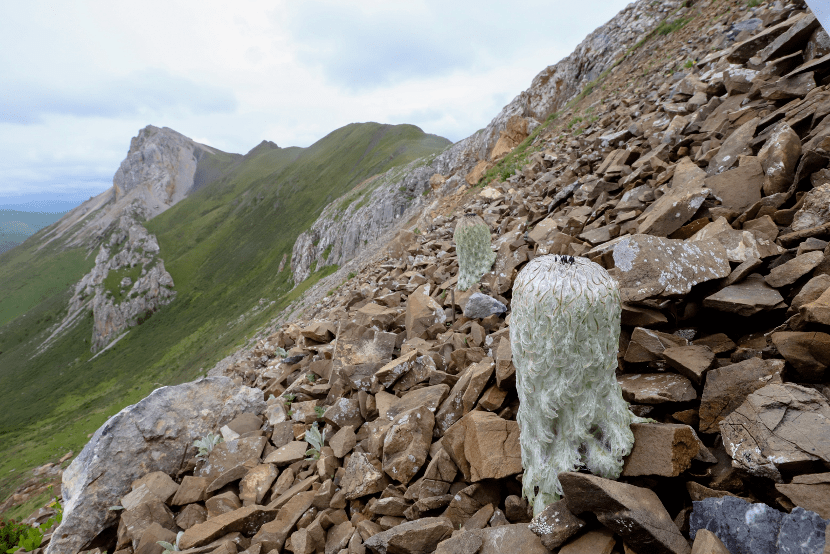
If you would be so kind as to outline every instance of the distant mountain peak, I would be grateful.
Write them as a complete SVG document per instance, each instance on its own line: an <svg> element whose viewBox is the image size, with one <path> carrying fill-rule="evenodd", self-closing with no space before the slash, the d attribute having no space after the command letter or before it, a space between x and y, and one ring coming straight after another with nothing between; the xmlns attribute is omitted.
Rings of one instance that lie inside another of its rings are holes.
<svg viewBox="0 0 830 554"><path fill-rule="evenodd" d="M281 148L277 144L272 141L266 140L262 140L259 144L250 150L245 156L252 156L257 154L265 150L273 150Z"/></svg>

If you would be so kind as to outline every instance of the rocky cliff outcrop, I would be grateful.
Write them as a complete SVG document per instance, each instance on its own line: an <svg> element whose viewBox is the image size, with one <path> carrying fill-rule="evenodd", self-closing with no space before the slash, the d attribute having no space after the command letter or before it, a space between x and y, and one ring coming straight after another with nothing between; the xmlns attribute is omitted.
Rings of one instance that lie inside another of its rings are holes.
<svg viewBox="0 0 830 554"><path fill-rule="evenodd" d="M113 177L113 187L95 197L91 198L70 212L45 235L41 248L57 240L71 246L86 245L100 240L124 213L131 213L148 220L165 211L187 196L189 192L204 184L207 164L199 163L218 151L199 143L169 128L158 128L148 124L132 139L127 156Z"/></svg>
<svg viewBox="0 0 830 554"><path fill-rule="evenodd" d="M517 96L482 130L454 144L439 155L412 163L403 170L396 168L380 176L372 183L359 186L328 206L309 230L298 237L293 249L291 265L295 283L299 283L311 274L311 268L334 264L342 265L395 225L420 212L426 204L437 200L429 194L433 187L441 193L451 192L463 183L476 184L495 159L502 157L524 139L547 119L604 72L610 69L640 40L666 19L676 20L683 17L687 8L679 8L684 2L677 0L658 2L640 0L628 6L607 23L593 32L567 57L538 74L528 89Z"/></svg>
<svg viewBox="0 0 830 554"><path fill-rule="evenodd" d="M95 267L77 284L66 315L38 350L43 351L62 333L79 322L88 309L92 309L94 317L92 340L92 351L99 351L127 329L142 322L162 306L172 301L175 295L172 278L164 268L157 241L138 221L151 219L182 200L189 193L210 181L213 174L210 164L199 163L217 152L168 128L159 128L149 125L140 131L131 141L129 152L114 175L112 188L74 208L44 235L41 248L55 241L60 241L69 246L85 246L91 249L98 248ZM118 283L111 282L115 274L124 274Z"/></svg>
<svg viewBox="0 0 830 554"><path fill-rule="evenodd" d="M159 247L156 238L130 215L123 215L119 220L108 241L101 245L92 270L79 281L70 300L68 314L40 349L45 348L64 330L76 323L81 315L91 308L93 315L91 350L96 353L129 328L142 323L162 306L171 303L175 297L174 283L159 255Z"/></svg>

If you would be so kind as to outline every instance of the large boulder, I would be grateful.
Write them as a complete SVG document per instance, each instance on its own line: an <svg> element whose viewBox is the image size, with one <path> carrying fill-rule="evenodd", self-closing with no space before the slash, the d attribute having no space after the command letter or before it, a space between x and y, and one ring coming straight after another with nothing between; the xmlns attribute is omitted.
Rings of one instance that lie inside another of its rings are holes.
<svg viewBox="0 0 830 554"><path fill-rule="evenodd" d="M261 413L265 406L262 390L235 385L229 377L210 377L185 384L157 389L143 400L122 410L98 429L85 447L63 474L62 494L65 506L63 519L46 550L47 554L75 554L80 551L105 528L115 522L116 514L107 508L119 504L119 499L129 492L132 482L148 473L160 471L169 474L178 471L184 461L194 454L193 441L211 432L215 432L242 413Z"/></svg>

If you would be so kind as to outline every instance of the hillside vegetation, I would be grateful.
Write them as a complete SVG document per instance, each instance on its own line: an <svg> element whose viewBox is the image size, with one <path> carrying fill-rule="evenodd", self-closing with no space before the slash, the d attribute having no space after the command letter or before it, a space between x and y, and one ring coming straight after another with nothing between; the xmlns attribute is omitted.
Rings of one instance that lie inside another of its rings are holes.
<svg viewBox="0 0 830 554"><path fill-rule="evenodd" d="M94 357L90 354L91 316L58 339L45 353L34 355L50 328L64 316L71 288L92 266L97 250L48 248L37 252L39 232L19 247L0 256L0 395L0 498L4 498L19 483L21 472L72 449L77 452L87 440L87 436L121 408L137 401L158 386L192 380L240 345L251 331L265 323L313 283L332 272L337 266L322 267L297 287L291 280L289 256L296 237L314 221L326 204L372 176L442 150L451 143L444 138L426 134L415 126L362 123L339 128L308 148L279 148L261 145L244 156L221 153L199 162L205 176L197 191L145 225L158 239L165 265L175 281L177 300L134 328L114 346ZM277 272L283 257L287 260L282 272Z"/></svg>

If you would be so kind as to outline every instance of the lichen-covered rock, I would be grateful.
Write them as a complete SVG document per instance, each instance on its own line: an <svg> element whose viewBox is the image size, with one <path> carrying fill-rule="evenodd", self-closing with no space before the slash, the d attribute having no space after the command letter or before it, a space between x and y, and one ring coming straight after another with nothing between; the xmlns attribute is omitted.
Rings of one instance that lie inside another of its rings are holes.
<svg viewBox="0 0 830 554"><path fill-rule="evenodd" d="M557 475L583 466L602 477L617 478L622 470L623 457L631 451L634 439L629 424L636 419L630 412L615 378L621 311L619 292L616 283L602 267L584 258L570 258L551 255L535 258L518 275L513 290L511 330L510 334L520 405L517 417L521 431L520 440L524 470L523 493L533 502L535 515L563 494Z"/></svg>
<svg viewBox="0 0 830 554"><path fill-rule="evenodd" d="M478 282L489 271L497 255L491 250L490 231L486 223L477 215L473 213L466 213L457 223L453 237L455 241L459 267L458 282L458 290L465 291Z"/></svg>

